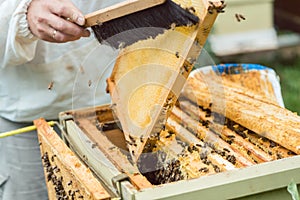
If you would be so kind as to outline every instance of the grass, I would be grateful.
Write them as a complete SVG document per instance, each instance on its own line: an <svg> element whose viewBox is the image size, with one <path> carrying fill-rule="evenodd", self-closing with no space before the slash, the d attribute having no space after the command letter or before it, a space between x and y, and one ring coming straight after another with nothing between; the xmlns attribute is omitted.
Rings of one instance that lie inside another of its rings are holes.
<svg viewBox="0 0 300 200"><path fill-rule="evenodd" d="M300 112L300 62L300 58L297 59L292 62L284 63L283 63L279 61L275 61L271 63L264 63L263 65L267 66L274 69L279 76L280 78L280 82L283 99L284 99L285 107L290 110L298 113L299 116Z"/></svg>

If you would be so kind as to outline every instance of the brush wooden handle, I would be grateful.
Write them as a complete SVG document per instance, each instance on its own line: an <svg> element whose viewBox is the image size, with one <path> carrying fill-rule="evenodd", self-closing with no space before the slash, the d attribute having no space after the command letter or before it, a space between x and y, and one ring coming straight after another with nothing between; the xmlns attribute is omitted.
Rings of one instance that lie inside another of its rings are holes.
<svg viewBox="0 0 300 200"><path fill-rule="evenodd" d="M146 9L163 3L167 0L129 0L122 2L103 9L94 12L86 15L85 18L86 20L85 27L89 27L97 25L126 15Z"/></svg>

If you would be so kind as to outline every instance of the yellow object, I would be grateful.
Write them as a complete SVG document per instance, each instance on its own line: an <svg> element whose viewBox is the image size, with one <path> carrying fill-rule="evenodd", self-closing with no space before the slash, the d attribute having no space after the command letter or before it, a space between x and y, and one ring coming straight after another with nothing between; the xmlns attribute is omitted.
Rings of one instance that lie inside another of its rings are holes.
<svg viewBox="0 0 300 200"><path fill-rule="evenodd" d="M2 133L0 133L0 138L3 138L19 134L29 132L35 130L36 130L36 126L34 125L30 126L29 126L22 128L10 131ZM53 126L58 122L53 121L48 121L50 122L46 122L51 126Z"/></svg>

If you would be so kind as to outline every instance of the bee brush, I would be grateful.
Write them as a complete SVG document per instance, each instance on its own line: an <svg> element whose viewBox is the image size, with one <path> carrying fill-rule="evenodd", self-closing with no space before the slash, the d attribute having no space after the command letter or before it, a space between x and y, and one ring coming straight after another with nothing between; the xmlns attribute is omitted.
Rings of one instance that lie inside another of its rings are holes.
<svg viewBox="0 0 300 200"><path fill-rule="evenodd" d="M122 2L86 15L85 17L86 21L85 27L92 27L93 30L96 37L100 43L106 42L111 46L118 48L121 46L126 46L141 40L156 36L165 30L175 26L184 26L196 24L199 22L199 18L171 0L129 0Z"/></svg>

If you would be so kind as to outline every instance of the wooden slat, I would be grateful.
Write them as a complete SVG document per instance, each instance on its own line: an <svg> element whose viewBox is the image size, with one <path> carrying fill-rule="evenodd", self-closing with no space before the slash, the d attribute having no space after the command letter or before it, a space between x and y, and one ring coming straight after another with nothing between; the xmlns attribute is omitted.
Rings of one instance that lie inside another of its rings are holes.
<svg viewBox="0 0 300 200"><path fill-rule="evenodd" d="M237 151L241 152L245 157L250 157L254 159L257 163L265 162L274 160L272 156L271 156L267 153L263 151L258 147L245 139L233 131L228 128L228 127L214 123L213 124L213 119L210 117L206 117L203 111L202 111L194 105L186 101L182 101L180 105L181 105L181 109L194 116L199 116L198 112L199 114L200 112L201 119L210 122L210 124L209 128L212 130L225 140L231 140L231 147ZM251 154L251 156L249 155L247 154Z"/></svg>
<svg viewBox="0 0 300 200"><path fill-rule="evenodd" d="M167 127L175 132L177 137L182 141L186 142L189 145L194 145L199 151L199 153L206 153L208 156L208 160L212 161L211 162L219 167L221 171L225 171L235 169L237 168L231 163L216 153L213 153L213 150L208 146L204 145L204 143L190 132L170 117L169 116L167 123Z"/></svg>
<svg viewBox="0 0 300 200"><path fill-rule="evenodd" d="M49 197L50 200L59 199L82 199L97 200L110 199L110 195L104 188L98 180L94 177L92 173L76 156L64 143L53 129L47 124L45 120L41 119L38 119L33 122L37 128L39 140L41 145L40 147L41 151L45 174Z"/></svg>
<svg viewBox="0 0 300 200"><path fill-rule="evenodd" d="M239 152L232 149L228 143L227 143L212 132L204 127L198 122L193 119L189 116L176 107L174 107L172 111L172 115L177 121L179 123L183 124L184 127L191 130L196 134L198 138L212 145L218 150L223 151L224 148L228 149L229 153L235 156L236 160L240 165L240 167L243 166L250 166L256 163L253 163L255 162L251 160L242 156Z"/></svg>
<svg viewBox="0 0 300 200"><path fill-rule="evenodd" d="M119 170L122 171L128 175L132 184L137 187L138 191L140 189L149 188L153 187L151 183L142 175L140 173L137 167L131 164L125 154L128 150L124 149L123 148L123 152L113 144L111 142L104 134L100 132L97 128L90 120L86 119L82 118L84 119L78 119L80 126L87 136L93 141L98 144L98 147Z"/></svg>

